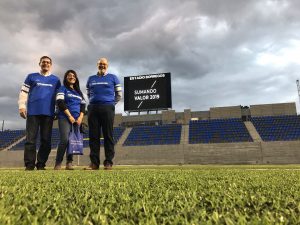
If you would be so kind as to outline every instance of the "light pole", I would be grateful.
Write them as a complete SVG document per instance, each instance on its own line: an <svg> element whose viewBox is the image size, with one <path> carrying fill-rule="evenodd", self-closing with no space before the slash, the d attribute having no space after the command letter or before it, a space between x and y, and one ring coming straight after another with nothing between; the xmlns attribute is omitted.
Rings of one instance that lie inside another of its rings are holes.
<svg viewBox="0 0 300 225"><path fill-rule="evenodd" d="M298 93L299 104L300 102L300 86L298 78L296 81Z"/></svg>

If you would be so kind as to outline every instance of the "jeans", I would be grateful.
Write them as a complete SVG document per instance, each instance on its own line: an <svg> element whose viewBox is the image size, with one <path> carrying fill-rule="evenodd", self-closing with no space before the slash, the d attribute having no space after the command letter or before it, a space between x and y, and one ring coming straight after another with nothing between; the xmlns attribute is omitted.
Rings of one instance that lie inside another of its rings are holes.
<svg viewBox="0 0 300 225"><path fill-rule="evenodd" d="M26 122L26 138L24 156L24 163L27 168L35 168L33 167L41 168L45 167L51 150L51 141L53 121L53 117L44 115L28 115ZM40 131L40 146L37 154L36 150L36 144L38 131ZM36 161L37 158L37 163Z"/></svg>
<svg viewBox="0 0 300 225"><path fill-rule="evenodd" d="M66 151L68 144L68 138L71 127L72 126L68 119L64 118L59 118L58 123L59 126L60 140L57 151L56 160L56 164L60 164L63 160L64 155ZM73 160L73 155L66 155L66 159L67 163L72 162Z"/></svg>
<svg viewBox="0 0 300 225"><path fill-rule="evenodd" d="M93 164L99 167L100 163L100 142L101 128L103 135L104 139L104 143L105 157L104 164L108 163L113 164L112 160L113 160L115 153L114 146L113 131L113 127L115 112L115 105L89 105L88 110L89 137L90 155L90 159Z"/></svg>

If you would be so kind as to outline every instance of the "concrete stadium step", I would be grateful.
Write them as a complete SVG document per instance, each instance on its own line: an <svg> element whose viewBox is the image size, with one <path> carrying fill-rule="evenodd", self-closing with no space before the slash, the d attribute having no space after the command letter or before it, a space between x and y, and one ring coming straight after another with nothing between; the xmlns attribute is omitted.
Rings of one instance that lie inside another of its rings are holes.
<svg viewBox="0 0 300 225"><path fill-rule="evenodd" d="M123 145L123 144L127 138L132 129L133 128L126 128L119 140L117 144L118 145Z"/></svg>
<svg viewBox="0 0 300 225"><path fill-rule="evenodd" d="M188 144L189 138L189 125L182 125L181 133L181 137L180 144Z"/></svg>
<svg viewBox="0 0 300 225"><path fill-rule="evenodd" d="M245 121L244 123L248 131L254 142L263 142L263 141L256 129L251 121Z"/></svg>
<svg viewBox="0 0 300 225"><path fill-rule="evenodd" d="M7 147L2 150L4 151L8 151L9 150L16 145L25 139L26 139L26 135L24 135L24 136L13 143Z"/></svg>

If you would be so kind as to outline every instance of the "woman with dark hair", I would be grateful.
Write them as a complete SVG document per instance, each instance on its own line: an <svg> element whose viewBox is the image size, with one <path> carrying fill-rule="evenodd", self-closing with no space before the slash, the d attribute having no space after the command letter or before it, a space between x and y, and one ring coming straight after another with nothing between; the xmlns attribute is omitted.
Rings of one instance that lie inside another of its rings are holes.
<svg viewBox="0 0 300 225"><path fill-rule="evenodd" d="M80 89L79 81L76 72L73 70L67 70L64 76L63 85L57 93L56 98L56 102L59 110L58 117L58 121L60 137L60 142L58 146L55 165L54 170L60 170L64 155L66 151L68 144L68 136L70 131L73 124L81 125L84 114L86 104L82 93ZM73 164L72 166L73 156L71 155L66 155L66 170L73 170Z"/></svg>

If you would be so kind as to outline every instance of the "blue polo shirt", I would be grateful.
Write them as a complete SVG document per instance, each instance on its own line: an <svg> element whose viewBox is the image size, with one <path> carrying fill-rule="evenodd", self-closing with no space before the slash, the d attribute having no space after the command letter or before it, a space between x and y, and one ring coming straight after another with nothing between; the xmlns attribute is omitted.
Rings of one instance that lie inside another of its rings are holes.
<svg viewBox="0 0 300 225"><path fill-rule="evenodd" d="M80 109L81 105L85 105L85 101L78 92L72 89L68 89L67 87L63 86L59 88L59 89L56 96L56 100L64 100L65 103L67 108L70 112L72 116L76 119L80 116ZM64 112L59 110L58 117L61 118L66 118L68 119L65 113Z"/></svg>
<svg viewBox="0 0 300 225"><path fill-rule="evenodd" d="M42 75L39 73L32 73L27 76L25 81L23 85L28 89L27 112L28 115L41 115L54 116L55 106L55 98L57 90L59 89L61 85L60 81L58 77L52 74L47 76Z"/></svg>
<svg viewBox="0 0 300 225"><path fill-rule="evenodd" d="M115 105L115 90L119 85L120 87L120 82L116 75L108 73L109 74L103 75L93 75L89 77L86 86L90 104L107 105Z"/></svg>

